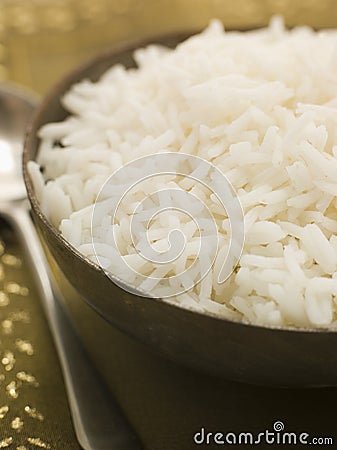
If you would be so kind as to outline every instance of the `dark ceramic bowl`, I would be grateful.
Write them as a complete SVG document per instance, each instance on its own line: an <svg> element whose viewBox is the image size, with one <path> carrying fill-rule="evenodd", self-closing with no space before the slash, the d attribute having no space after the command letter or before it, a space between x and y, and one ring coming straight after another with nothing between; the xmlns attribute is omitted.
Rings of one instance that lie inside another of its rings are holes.
<svg viewBox="0 0 337 450"><path fill-rule="evenodd" d="M147 42L138 42L111 50L98 56L65 77L50 93L44 100L36 112L26 138L23 161L24 177L35 223L47 248L66 277L90 308L97 328L94 333L99 337L102 329L98 324L104 320L138 340L144 343L162 355L181 364L219 376L242 382L263 385L308 387L337 385L337 333L326 330L284 328L282 329L251 325L216 317L212 314L195 312L171 304L164 300L144 297L126 292L105 275L100 267L84 257L60 235L59 231L52 226L41 211L35 195L32 183L27 171L27 162L36 158L39 142L37 132L44 123L62 121L68 114L61 106L60 98L75 83L84 78L97 80L103 72L116 63L121 63L129 67L134 66L132 55L133 49L154 42L173 46L187 35L152 40ZM85 318L90 321L88 314L82 317L81 308L77 308L73 318L75 325ZM88 309L83 303L83 311Z"/></svg>

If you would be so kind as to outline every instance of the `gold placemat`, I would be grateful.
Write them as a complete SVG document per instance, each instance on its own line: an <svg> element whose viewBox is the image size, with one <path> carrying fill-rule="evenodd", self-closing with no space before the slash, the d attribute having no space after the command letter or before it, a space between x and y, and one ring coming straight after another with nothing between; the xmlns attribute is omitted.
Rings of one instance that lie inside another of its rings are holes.
<svg viewBox="0 0 337 450"><path fill-rule="evenodd" d="M74 434L61 372L56 353L41 306L33 278L23 252L23 248L18 241L13 229L0 219L0 386L0 448L10 448L25 450L37 448L61 450L79 450Z"/></svg>

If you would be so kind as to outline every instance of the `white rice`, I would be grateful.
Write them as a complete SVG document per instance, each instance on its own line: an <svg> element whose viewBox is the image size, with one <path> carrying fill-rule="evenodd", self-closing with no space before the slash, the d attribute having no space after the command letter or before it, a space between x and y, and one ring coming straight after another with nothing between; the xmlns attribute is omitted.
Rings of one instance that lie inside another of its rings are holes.
<svg viewBox="0 0 337 450"><path fill-rule="evenodd" d="M99 223L94 224L92 245L91 224L93 205L103 184L114 171L135 158L164 151L187 153L210 161L226 174L238 195L245 214L245 244L240 262L233 276L221 285L215 282L228 247L227 218L211 193L187 180L164 177L150 181L153 189L169 185L191 190L206 202L216 218L220 250L209 274L191 290L173 299L185 307L259 324L311 327L337 327L337 321L337 62L337 31L315 32L306 26L285 31L281 18L275 17L267 29L243 33L223 31L221 23L214 20L205 31L185 41L174 50L153 46L134 52L138 68L130 70L114 65L96 84L86 79L71 88L61 101L70 114L64 122L45 125L40 131L41 144L37 162L29 162L29 169L42 210L68 241L86 256L96 261L95 248L101 265L115 273L118 269L114 263L116 250L112 244L110 211L102 206ZM174 226L183 229L187 238L186 252L168 269L145 262L132 244L129 229L130 214L141 197L139 191L132 194L124 212L113 225L124 255L130 265L145 275L168 277L184 269L198 251L193 223L174 211L162 216L151 229L151 240L164 252L167 234ZM160 296L160 285L149 278L141 286ZM210 264L209 254L198 255L200 266ZM141 195L145 198L149 193L144 186Z"/></svg>

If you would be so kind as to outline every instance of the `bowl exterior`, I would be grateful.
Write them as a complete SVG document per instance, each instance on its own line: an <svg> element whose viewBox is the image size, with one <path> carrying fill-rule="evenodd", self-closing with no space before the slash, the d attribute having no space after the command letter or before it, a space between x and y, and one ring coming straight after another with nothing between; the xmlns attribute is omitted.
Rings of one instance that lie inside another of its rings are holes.
<svg viewBox="0 0 337 450"><path fill-rule="evenodd" d="M60 102L62 95L76 82L84 78L95 80L110 66L117 63L122 63L129 67L133 66L132 49L147 44L136 42L101 54L63 79L45 99L35 115L27 135L25 143L23 166L24 176L33 217L44 243L66 278L91 308L74 308L69 304L69 310L78 329L83 334L83 321L92 321L96 328L93 336L100 334L102 329L109 329L98 325L105 321L147 345L162 355L181 364L218 376L222 376L237 381L263 385L286 386L326 386L337 385L337 333L327 331L276 329L249 325L187 310L162 300L138 296L125 291L104 274L103 270L84 258L69 244L62 238L60 234L48 221L40 210L27 169L27 162L36 158L39 143L37 132L43 124L64 119L67 114ZM172 46L186 36L182 35L159 40ZM108 332L105 340L109 341Z"/></svg>

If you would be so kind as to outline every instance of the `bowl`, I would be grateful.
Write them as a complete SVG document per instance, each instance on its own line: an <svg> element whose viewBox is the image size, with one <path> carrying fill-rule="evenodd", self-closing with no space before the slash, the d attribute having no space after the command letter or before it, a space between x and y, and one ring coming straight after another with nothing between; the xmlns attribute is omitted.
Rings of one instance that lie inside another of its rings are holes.
<svg viewBox="0 0 337 450"><path fill-rule="evenodd" d="M62 237L60 233L47 219L40 209L27 168L27 163L36 158L39 145L38 130L44 124L63 120L67 115L60 102L60 98L75 83L86 77L94 81L106 70L114 64L121 63L128 67L134 66L132 55L134 49L153 43L161 43L172 47L188 35L182 34L129 43L106 51L75 70L60 81L46 97L36 112L27 133L23 158L23 172L34 221L46 247L67 279L90 308L90 313L83 303L83 317L80 308L68 308L76 327L81 330L81 322L90 320L91 313L96 328L94 333L99 337L104 327L108 349L109 334L105 329L115 327L146 345L164 357L191 368L236 381L259 385L299 387L337 386L337 333L331 330L294 328L288 327L281 328L253 325L190 310L161 299L146 297L125 291L96 264L84 257ZM110 327L98 325L106 320Z"/></svg>

